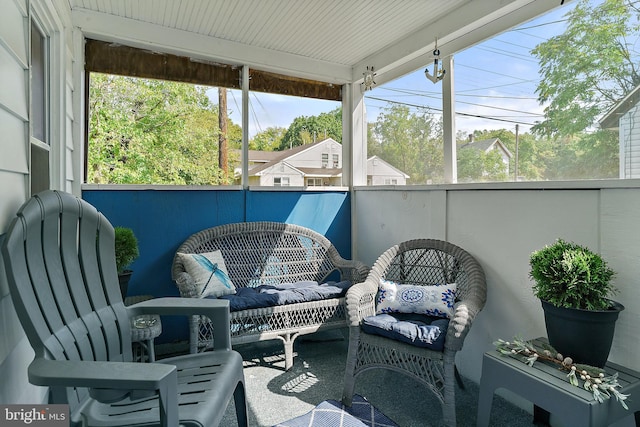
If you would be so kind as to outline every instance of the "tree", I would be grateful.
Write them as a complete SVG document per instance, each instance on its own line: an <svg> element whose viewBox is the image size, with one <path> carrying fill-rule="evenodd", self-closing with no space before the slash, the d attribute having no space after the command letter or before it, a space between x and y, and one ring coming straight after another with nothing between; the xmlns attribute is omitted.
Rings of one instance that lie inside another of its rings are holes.
<svg viewBox="0 0 640 427"><path fill-rule="evenodd" d="M183 83L91 73L88 166L87 182L126 184L209 184L214 185L228 183L232 178L223 177L218 166L218 107L212 104L206 95L205 88ZM240 147L241 133L239 126L229 123L228 138L230 147Z"/></svg>
<svg viewBox="0 0 640 427"><path fill-rule="evenodd" d="M444 170L442 131L442 125L427 108L421 108L415 113L411 112L408 106L396 104L390 104L380 113L372 127L373 137L368 139L368 156L377 155L384 160L409 175L411 184L423 184L429 182L443 182Z"/></svg>
<svg viewBox="0 0 640 427"><path fill-rule="evenodd" d="M282 140L287 130L286 128L280 127L270 127L255 135L249 142L249 148L254 150L267 151L275 151L279 149Z"/></svg>
<svg viewBox="0 0 640 427"><path fill-rule="evenodd" d="M319 140L323 140L330 137L338 142L342 143L342 108L338 107L330 112L308 117L304 116L296 117L285 133L280 143L279 150L286 150L300 145L309 144Z"/></svg>
<svg viewBox="0 0 640 427"><path fill-rule="evenodd" d="M540 103L547 104L544 120L534 126L533 131L543 136L575 135L593 126L597 118L609 109L640 83L640 76L638 72L639 56L635 48L639 32L637 3L626 0L606 0L599 4L593 4L588 0L579 0L575 8L567 14L567 28L564 33L538 45L532 52L539 60L541 80L536 90Z"/></svg>
<svg viewBox="0 0 640 427"><path fill-rule="evenodd" d="M466 148L457 150L458 174L458 181L463 182L494 181L504 181L508 180L507 169L500 152L496 150L492 150L487 153L478 149Z"/></svg>

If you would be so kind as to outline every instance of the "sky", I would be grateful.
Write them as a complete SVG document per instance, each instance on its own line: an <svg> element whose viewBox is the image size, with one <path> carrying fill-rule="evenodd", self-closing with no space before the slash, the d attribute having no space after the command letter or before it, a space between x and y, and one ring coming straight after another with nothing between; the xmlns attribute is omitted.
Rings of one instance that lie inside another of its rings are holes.
<svg viewBox="0 0 640 427"><path fill-rule="evenodd" d="M521 133L528 132L535 122L541 120L544 107L538 104L535 89L539 80L537 60L529 53L536 45L565 30L564 15L576 4L575 0L545 15L454 55L454 83L456 107L456 130L465 134L478 130L503 129L514 131L517 122ZM372 123L389 103L403 103L415 111L419 107L430 107L436 115L442 108L441 100L442 82L433 83L426 78L423 68L401 78L377 87L365 94L368 121ZM340 106L339 102L328 101L252 92L250 96L250 138L269 127L288 127L297 116L311 116L330 111ZM241 124L241 91L228 91L229 115L234 123ZM433 62L424 65L433 74ZM217 93L211 93L212 100L217 104Z"/></svg>

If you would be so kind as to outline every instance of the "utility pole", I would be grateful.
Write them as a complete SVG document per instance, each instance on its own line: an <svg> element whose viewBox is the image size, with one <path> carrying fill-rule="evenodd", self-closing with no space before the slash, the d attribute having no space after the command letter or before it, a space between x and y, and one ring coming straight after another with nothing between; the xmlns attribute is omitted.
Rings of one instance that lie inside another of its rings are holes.
<svg viewBox="0 0 640 427"><path fill-rule="evenodd" d="M218 87L219 97L219 109L218 113L219 119L219 148L218 159L219 167L223 172L225 179L228 177L228 151L227 124L228 120L227 115L227 92L226 88Z"/></svg>

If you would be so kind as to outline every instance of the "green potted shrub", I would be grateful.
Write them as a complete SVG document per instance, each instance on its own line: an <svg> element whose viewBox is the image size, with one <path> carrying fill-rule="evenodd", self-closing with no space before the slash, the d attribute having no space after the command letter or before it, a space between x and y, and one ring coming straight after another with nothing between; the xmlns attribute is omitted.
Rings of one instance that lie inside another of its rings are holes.
<svg viewBox="0 0 640 427"><path fill-rule="evenodd" d="M532 253L530 257L530 276L534 281L533 289L534 295L540 299L543 307L548 338L551 345L564 355L570 356L577 362L599 367L603 367L608 357L612 342L616 319L625 306L610 299L618 290L612 283L615 273L601 256L584 246L558 239L556 242Z"/></svg>
<svg viewBox="0 0 640 427"><path fill-rule="evenodd" d="M125 298L127 293L129 280L133 272L128 268L139 255L138 241L132 229L118 226L114 228L115 236L115 250L116 264L122 297Z"/></svg>

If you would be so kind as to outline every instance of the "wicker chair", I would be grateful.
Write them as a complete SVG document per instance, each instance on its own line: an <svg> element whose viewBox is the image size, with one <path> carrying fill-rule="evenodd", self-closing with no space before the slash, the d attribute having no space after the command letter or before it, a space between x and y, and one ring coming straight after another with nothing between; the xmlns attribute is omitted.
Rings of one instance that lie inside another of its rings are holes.
<svg viewBox="0 0 640 427"><path fill-rule="evenodd" d="M461 248L445 241L420 239L403 242L390 248L377 259L365 282L354 285L349 289L346 298L350 337L344 383L343 404L350 406L357 376L370 369L381 368L403 373L426 385L437 396L442 406L444 423L449 426L456 426L455 401L455 355L462 347L473 320L486 302L486 283L483 269L473 257ZM450 319L446 333L443 351L430 350L381 336L363 332L361 326L363 318L376 314L376 297L381 279L407 284L425 286L447 283L456 283L457 287L453 315Z"/></svg>
<svg viewBox="0 0 640 427"><path fill-rule="evenodd" d="M310 280L322 283L333 275L356 284L366 278L370 269L361 262L343 259L330 241L324 236L308 228L297 225L264 221L227 224L205 229L193 234L179 246L172 267L172 276L183 298L198 298L200 294L194 280L187 272L177 253L201 253L221 250L230 277L236 288L253 287L264 284L294 283L298 281ZM294 361L293 345L297 337L323 330L343 328L347 326L344 296L340 297L271 307L253 308L231 312L231 341L233 345L268 340L280 339L283 343L285 356L285 370L292 368ZM208 349L212 345L211 323L203 316L193 316L190 321L190 352L195 353Z"/></svg>

